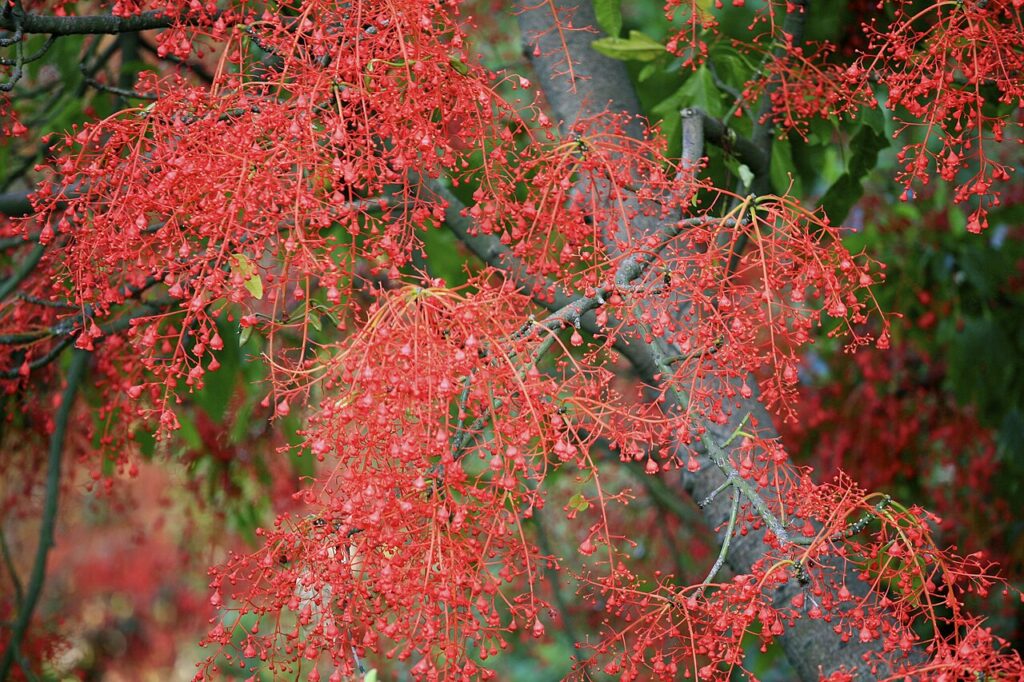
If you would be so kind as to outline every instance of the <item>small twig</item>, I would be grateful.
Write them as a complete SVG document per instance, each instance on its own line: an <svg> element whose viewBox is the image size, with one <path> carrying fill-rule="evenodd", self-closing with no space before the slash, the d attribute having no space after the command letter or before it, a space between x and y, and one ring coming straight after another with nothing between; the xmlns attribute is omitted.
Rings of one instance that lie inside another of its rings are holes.
<svg viewBox="0 0 1024 682"><path fill-rule="evenodd" d="M216 120L219 122L224 122L241 116L248 113L261 113L261 108L256 104L245 107L236 107L228 110L220 114ZM198 122L207 118L207 115L197 115L189 114L181 117L182 122L188 125ZM153 105L148 105L146 109L138 114L144 117L148 115L148 108Z"/></svg>
<svg viewBox="0 0 1024 682"><path fill-rule="evenodd" d="M743 417L731 435L722 443L722 447L725 448L729 446L738 436L742 435L746 436L747 434L742 430L750 418L750 414L748 411Z"/></svg>
<svg viewBox="0 0 1024 682"><path fill-rule="evenodd" d="M726 484L735 488L738 493L747 500L768 528L783 545L793 543L790 534L769 507L767 502L749 482L743 478L733 465L724 449L741 433L743 426L749 417L748 413L730 437L722 444L717 443L710 435L713 431L707 422L701 423L707 433L701 440L714 465L725 475ZM665 362L664 353L652 343L652 347L658 367L665 376L671 376L671 370ZM677 404L682 405L686 404L676 387L668 382L668 391L672 393Z"/></svg>
<svg viewBox="0 0 1024 682"><path fill-rule="evenodd" d="M353 645L351 648L353 658L359 673L361 674L365 674L366 670L358 654L357 648Z"/></svg>
<svg viewBox="0 0 1024 682"><path fill-rule="evenodd" d="M557 310L572 300L570 296L556 287L555 283L545 277L532 274L524 261L518 258L494 235L481 233L476 229L471 220L462 214L463 204L450 190L439 181L421 178L418 174L410 173L409 178L411 184L420 183L446 204L445 213L445 223L455 236L479 258L486 263L505 272L526 294L536 297L539 292L556 291L555 303L544 304L551 311Z"/></svg>
<svg viewBox="0 0 1024 682"><path fill-rule="evenodd" d="M742 477L729 460L727 455L720 445L708 436L702 440L712 460L729 481L732 486L748 501L769 529L783 545L793 543L792 538L783 525L769 507L764 499L751 484ZM705 424L705 429L709 426Z"/></svg>
<svg viewBox="0 0 1024 682"><path fill-rule="evenodd" d="M738 471L735 476L732 474L728 475L725 481L713 490L702 500L698 502L698 507L703 509L712 503L723 490L734 486L734 478L738 477ZM731 442L740 434L743 427L749 418L749 412L741 421L733 433L722 445L723 448L728 447Z"/></svg>
<svg viewBox="0 0 1024 682"><path fill-rule="evenodd" d="M876 515L865 511L861 518L829 536L825 541L828 542L834 542L847 539L860 532L872 521L876 519ZM804 546L808 546L817 543L820 539L817 537L797 537L792 540L793 544ZM875 511L880 513L886 509L892 502L892 497L886 494L874 507Z"/></svg>
<svg viewBox="0 0 1024 682"><path fill-rule="evenodd" d="M140 37L139 45L140 47L158 58L186 68L196 75L203 82L208 85L213 84L214 78L202 64L182 59L172 54L160 55L157 47L150 42Z"/></svg>
<svg viewBox="0 0 1024 682"><path fill-rule="evenodd" d="M54 301L42 298L22 292L17 292L16 297L34 305L38 305L43 307L67 310L74 310L78 307L66 301Z"/></svg>
<svg viewBox="0 0 1024 682"><path fill-rule="evenodd" d="M71 336L66 336L58 342L44 355L29 363L29 371L38 369L50 363L58 357L75 339ZM21 374L21 369L19 366L0 371L0 378L13 379L18 378Z"/></svg>
<svg viewBox="0 0 1024 682"><path fill-rule="evenodd" d="M727 526L719 552L715 562L701 585L706 586L712 582L725 563L732 536L734 532L739 509L739 495L734 493L732 497L731 509Z"/></svg>
<svg viewBox="0 0 1024 682"><path fill-rule="evenodd" d="M244 31L258 48L269 55L280 56L275 48L265 43L260 35L254 30L252 26L246 26Z"/></svg>
<svg viewBox="0 0 1024 682"><path fill-rule="evenodd" d="M665 357L664 362L666 365L670 365L695 359L699 359L716 353L724 344L724 337L718 337L711 346L700 348L685 354L678 354Z"/></svg>
<svg viewBox="0 0 1024 682"><path fill-rule="evenodd" d="M530 331L534 332L544 329L554 332L571 325L575 329L581 328L582 318L587 312L598 308L605 304L609 293L602 287L598 287L593 295L579 297L571 301L539 322L534 322Z"/></svg>
<svg viewBox="0 0 1024 682"><path fill-rule="evenodd" d="M755 176L768 175L770 168L770 159L766 151L747 138L739 136L723 122L696 108L690 108L694 112L699 113L705 142L715 145L748 167Z"/></svg>
<svg viewBox="0 0 1024 682"><path fill-rule="evenodd" d="M159 99L157 95L146 93L142 93L126 88L104 84L91 77L85 77L84 82L88 85L98 90L117 95L121 97L139 99L150 101L155 101Z"/></svg>
<svg viewBox="0 0 1024 682"><path fill-rule="evenodd" d="M703 499L697 503L699 508L703 509L712 503L717 497L721 493L732 485L731 479L727 479L713 490Z"/></svg>
<svg viewBox="0 0 1024 682"><path fill-rule="evenodd" d="M480 232L462 212L463 206L460 200L446 187L438 181L424 180L414 173L409 173L409 180L413 183L420 182L445 202L445 224L457 238L484 262L499 270L522 291L532 296L535 302L548 311L555 312L576 299L554 282L541 275L532 274L524 262L519 259L494 235ZM631 325L621 325L609 314L608 327L620 330L613 342L613 348L631 363L641 376L650 377L656 373L655 362L645 344L631 343L630 339L639 338ZM604 332L592 315L581 317L581 328L592 334L600 334Z"/></svg>
<svg viewBox="0 0 1024 682"><path fill-rule="evenodd" d="M52 362L76 339L75 331L81 328L70 320L64 320L47 330L47 336L62 337L47 353L32 361L28 365L30 371L36 370ZM99 325L102 335L105 336L123 331L131 325L132 320L157 313L169 306L171 302L167 301L155 301L141 305L131 312L105 324ZM18 378L21 374L21 367L10 367L5 370L0 370L0 378L13 379ZM134 294L129 286L125 288L133 297L149 287L135 288Z"/></svg>
<svg viewBox="0 0 1024 682"><path fill-rule="evenodd" d="M714 64L713 60L707 60L706 66L712 78L714 85L720 90L724 92L734 99L734 103L742 101L742 93L724 81L720 76Z"/></svg>
<svg viewBox="0 0 1024 682"><path fill-rule="evenodd" d="M22 65L34 62L43 57L57 40L58 36L51 35L38 50L30 55L26 56L22 59ZM17 66L17 60L12 60L8 58L0 57L0 65L7 66Z"/></svg>
<svg viewBox="0 0 1024 682"><path fill-rule="evenodd" d="M7 334L0 334L0 345L21 345L33 342L52 335L53 331L49 328L43 328L32 331Z"/></svg>
<svg viewBox="0 0 1024 682"><path fill-rule="evenodd" d="M0 47L10 47L11 45L20 44L25 34L24 25L24 12L20 0L15 0L15 2L9 3L4 3L4 7L2 13L0 13L0 27L8 30L13 29L13 33L10 38L4 37L0 37Z"/></svg>
<svg viewBox="0 0 1024 682"><path fill-rule="evenodd" d="M667 222L659 231L659 244L650 251L635 252L622 260L615 274L615 286L616 290L628 292L638 290L632 282L642 277L662 250L668 246L672 239L688 229L702 226L718 224L728 228L736 226L739 222L733 217L696 216L678 221Z"/></svg>
<svg viewBox="0 0 1024 682"><path fill-rule="evenodd" d="M8 47L14 44L15 58L11 74L7 82L0 84L0 92L10 92L23 75L23 67L25 60L23 38L23 21L24 13L20 0L16 0L10 7L9 16L15 30L11 38L0 38L0 47ZM8 18L5 13L4 19Z"/></svg>

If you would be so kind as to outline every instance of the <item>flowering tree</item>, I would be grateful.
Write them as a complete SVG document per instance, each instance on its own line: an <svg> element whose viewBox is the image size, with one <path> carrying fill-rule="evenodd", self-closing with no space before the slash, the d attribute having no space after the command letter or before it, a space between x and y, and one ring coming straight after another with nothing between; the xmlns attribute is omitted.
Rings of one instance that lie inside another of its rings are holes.
<svg viewBox="0 0 1024 682"><path fill-rule="evenodd" d="M0 677L60 668L62 641L39 606L62 506L80 510L86 496L125 509L117 488L155 468L185 461L194 505L231 506L237 498L267 496L266 507L252 506L251 541L212 540L226 555L188 546L176 565L209 564L209 621L195 678L231 675L340 680L405 670L414 679L493 679L505 650L538 657L528 642L564 636L572 643L565 662L580 679L727 679L738 670L755 676L780 647L800 679L1015 679L1023 673L1020 656L970 607L992 591L1015 597L980 551L948 547L927 510L885 492L886 481L820 473L794 463L788 449L828 407L798 394L808 344L876 359L894 344L893 313L878 305L886 264L845 247L841 227L875 167L890 180L875 194L917 201L942 183L969 233L984 232L1003 204L1020 201L1009 182L1019 160L1024 32L1017 2L757 3L668 2L653 13L612 0L505 3L386 1L54 3L13 0L2 9L6 159L0 364L6 405L3 515L6 582ZM518 23L525 62L504 37ZM848 33L830 21L842 11L851 21Z"/></svg>

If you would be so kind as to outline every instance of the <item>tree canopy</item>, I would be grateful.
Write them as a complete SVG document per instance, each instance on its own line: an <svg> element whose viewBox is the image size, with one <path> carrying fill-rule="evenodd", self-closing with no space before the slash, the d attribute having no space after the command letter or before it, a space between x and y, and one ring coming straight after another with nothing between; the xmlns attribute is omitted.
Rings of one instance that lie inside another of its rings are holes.
<svg viewBox="0 0 1024 682"><path fill-rule="evenodd" d="M1024 28L1019 1L817 0L713 2L351 0L92 1L10 0L0 11L0 385L2 389L0 679L49 679L101 676L336 680L413 679L616 679L997 680L1021 678L1021 441L1024 434L1023 185Z"/></svg>

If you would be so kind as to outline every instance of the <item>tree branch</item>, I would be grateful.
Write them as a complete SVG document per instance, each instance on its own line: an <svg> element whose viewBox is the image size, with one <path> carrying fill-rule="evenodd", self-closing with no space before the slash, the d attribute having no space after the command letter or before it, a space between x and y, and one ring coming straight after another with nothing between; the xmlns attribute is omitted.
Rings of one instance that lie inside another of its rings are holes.
<svg viewBox="0 0 1024 682"><path fill-rule="evenodd" d="M24 598L24 593L22 584L15 567L2 528L0 528L0 552L14 588L16 605L20 608Z"/></svg>
<svg viewBox="0 0 1024 682"><path fill-rule="evenodd" d="M703 140L715 145L747 166L755 176L768 178L770 168L770 156L769 151L764 149L749 139L740 136L721 122L700 109L691 107L682 110L681 115L684 120L695 117L699 117L703 130ZM704 155L702 150L699 155Z"/></svg>
<svg viewBox="0 0 1024 682"><path fill-rule="evenodd" d="M33 207L28 197L34 190L16 190L0 194L0 213L9 217L20 217L28 215L33 212Z"/></svg>
<svg viewBox="0 0 1024 682"><path fill-rule="evenodd" d="M555 284L530 274L525 264L512 253L496 236L474 230L471 220L462 215L463 204L446 187L436 182L430 182L427 186L446 202L445 222L449 228L476 256L489 265L504 272L523 291L531 294L536 302L553 314L560 314L567 320L565 311L576 307L577 313L574 322L578 321L582 329L593 335L607 334L607 330L600 327L592 310L599 305L596 297L573 297ZM622 333L617 333L612 346L630 362L640 377L653 377L657 372L656 364L648 346L639 340L639 335L627 327L623 329L619 322L609 315L608 324L609 329L620 329Z"/></svg>
<svg viewBox="0 0 1024 682"><path fill-rule="evenodd" d="M71 411L83 379L90 354L82 350L75 350L67 374L67 383L55 416L54 430L50 437L44 503L39 542L26 590L0 663L0 679L6 679L24 638L42 590L45 577L48 554L55 544L54 531L59 499L63 449Z"/></svg>
<svg viewBox="0 0 1024 682"><path fill-rule="evenodd" d="M166 28L181 23L198 23L215 20L216 16L202 17L198 14L170 15L161 11L147 11L134 16L120 17L111 15L67 16L25 14L20 17L20 30L25 34L48 34L55 36L94 34L116 34ZM12 16L1 15L0 20L0 29L11 31L19 30L18 21Z"/></svg>
<svg viewBox="0 0 1024 682"><path fill-rule="evenodd" d="M185 60L171 54L161 56L156 45L155 45L140 35L139 47L143 50L162 60L167 61L180 66L190 71L205 84L210 85L214 82L214 76L208 71L204 65L195 61Z"/></svg>
<svg viewBox="0 0 1024 682"><path fill-rule="evenodd" d="M552 109L562 124L563 132L571 131L579 119L587 119L606 112L627 114L633 117L624 131L633 138L641 137L644 129L636 116L639 106L627 73L622 63L600 54L590 47L591 43L601 36L590 0L556 0L538 3L534 0L517 0L524 52L534 65L539 82Z"/></svg>
<svg viewBox="0 0 1024 682"><path fill-rule="evenodd" d="M570 123L590 113L605 109L633 115L639 110L623 65L599 56L589 45L598 34L591 6L578 0L554 0L539 6L525 6L520 18L525 45L539 74L537 79L558 116ZM779 641L802 679L817 679L840 668L857 668L878 649L879 643L841 642L831 623L807 618L796 619ZM740 399L737 387L722 383L716 392L729 419L722 425L711 424L703 440L716 446L715 459L727 461L737 445L728 438L748 416L758 424L760 436L770 439L777 435L771 416L756 398ZM713 499L702 511L707 525L713 529L727 528L732 512L732 500L714 499L711 493L719 488L726 476L715 466L706 466L696 473L684 476L683 487L696 500ZM751 573L752 566L765 556L764 530L734 536L725 559L737 574ZM760 126L750 144L743 144L743 152L753 164L747 165L767 181L772 130L770 124ZM666 225L635 222L613 228L622 243L640 243L651 235L666 231ZM725 126L702 118L702 134L691 139L686 153L692 157L701 137L718 143L726 139ZM839 561L830 567L842 573L851 590L866 595L870 589ZM804 0L794 3L785 31L795 38L803 21ZM776 605L786 604L802 587L791 581L771 595ZM653 373L649 367L635 368L650 385L662 384L656 361ZM639 256L631 266L628 257L620 269L621 281L634 279L630 270L647 259ZM644 345L647 355L666 357L666 353L654 344L647 344L635 336L629 345ZM571 16L574 30L566 33L566 16ZM680 301L679 322L685 327L682 313L687 302ZM638 125L629 132L638 138L643 134ZM885 673L885 666L879 666L878 673ZM539 56L532 49L539 44ZM685 403L674 408L685 409Z"/></svg>
<svg viewBox="0 0 1024 682"><path fill-rule="evenodd" d="M36 243L33 248L20 264L16 270L11 274L9 278L0 283L0 302L4 299L18 287L21 283L34 269L41 259L46 247L41 243Z"/></svg>

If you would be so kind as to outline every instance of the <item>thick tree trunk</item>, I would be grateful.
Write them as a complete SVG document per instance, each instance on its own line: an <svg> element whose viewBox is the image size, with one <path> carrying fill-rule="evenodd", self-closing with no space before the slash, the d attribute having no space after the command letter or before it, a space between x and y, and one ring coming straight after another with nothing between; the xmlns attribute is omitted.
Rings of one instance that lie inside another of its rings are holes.
<svg viewBox="0 0 1024 682"><path fill-rule="evenodd" d="M554 0L550 3L520 2L520 25L523 36L524 52L532 60L538 80L565 133L579 126L579 122L604 112L636 115L640 109L623 64L597 53L589 45L600 36L590 0ZM840 669L864 669L866 659L877 661L882 643L875 641L865 644L855 637L844 643L834 630L836 624L804 617L787 628L781 642L789 661L803 680L816 680ZM745 414L756 418L760 435L770 439L776 435L771 416L756 399L742 401L739 409L735 409L737 398L727 398L724 384L718 393L731 419L709 435L722 444L739 428ZM732 538L726 562L736 574L749 573L756 562L765 556L764 530ZM695 500L703 500L725 480L717 468L709 464L695 474L684 476L682 488ZM653 350L638 337L627 340L638 372L648 383L656 383L649 360ZM703 509L708 528L718 530L724 528L730 512L729 495L721 495ZM647 232L657 230L661 225L633 221L627 226L634 234L616 235L620 241L638 242ZM786 605L801 588L794 578L777 590L774 598L777 605ZM841 578L853 594L867 595L869 589L851 570ZM636 118L625 131L636 138L642 134L641 123ZM886 674L888 669L876 668L873 672L861 674L857 679L875 679ZM769 143L759 152L768 160L771 135L762 135L758 138ZM570 59L574 78L570 79L568 65ZM559 21L563 30L554 30Z"/></svg>

